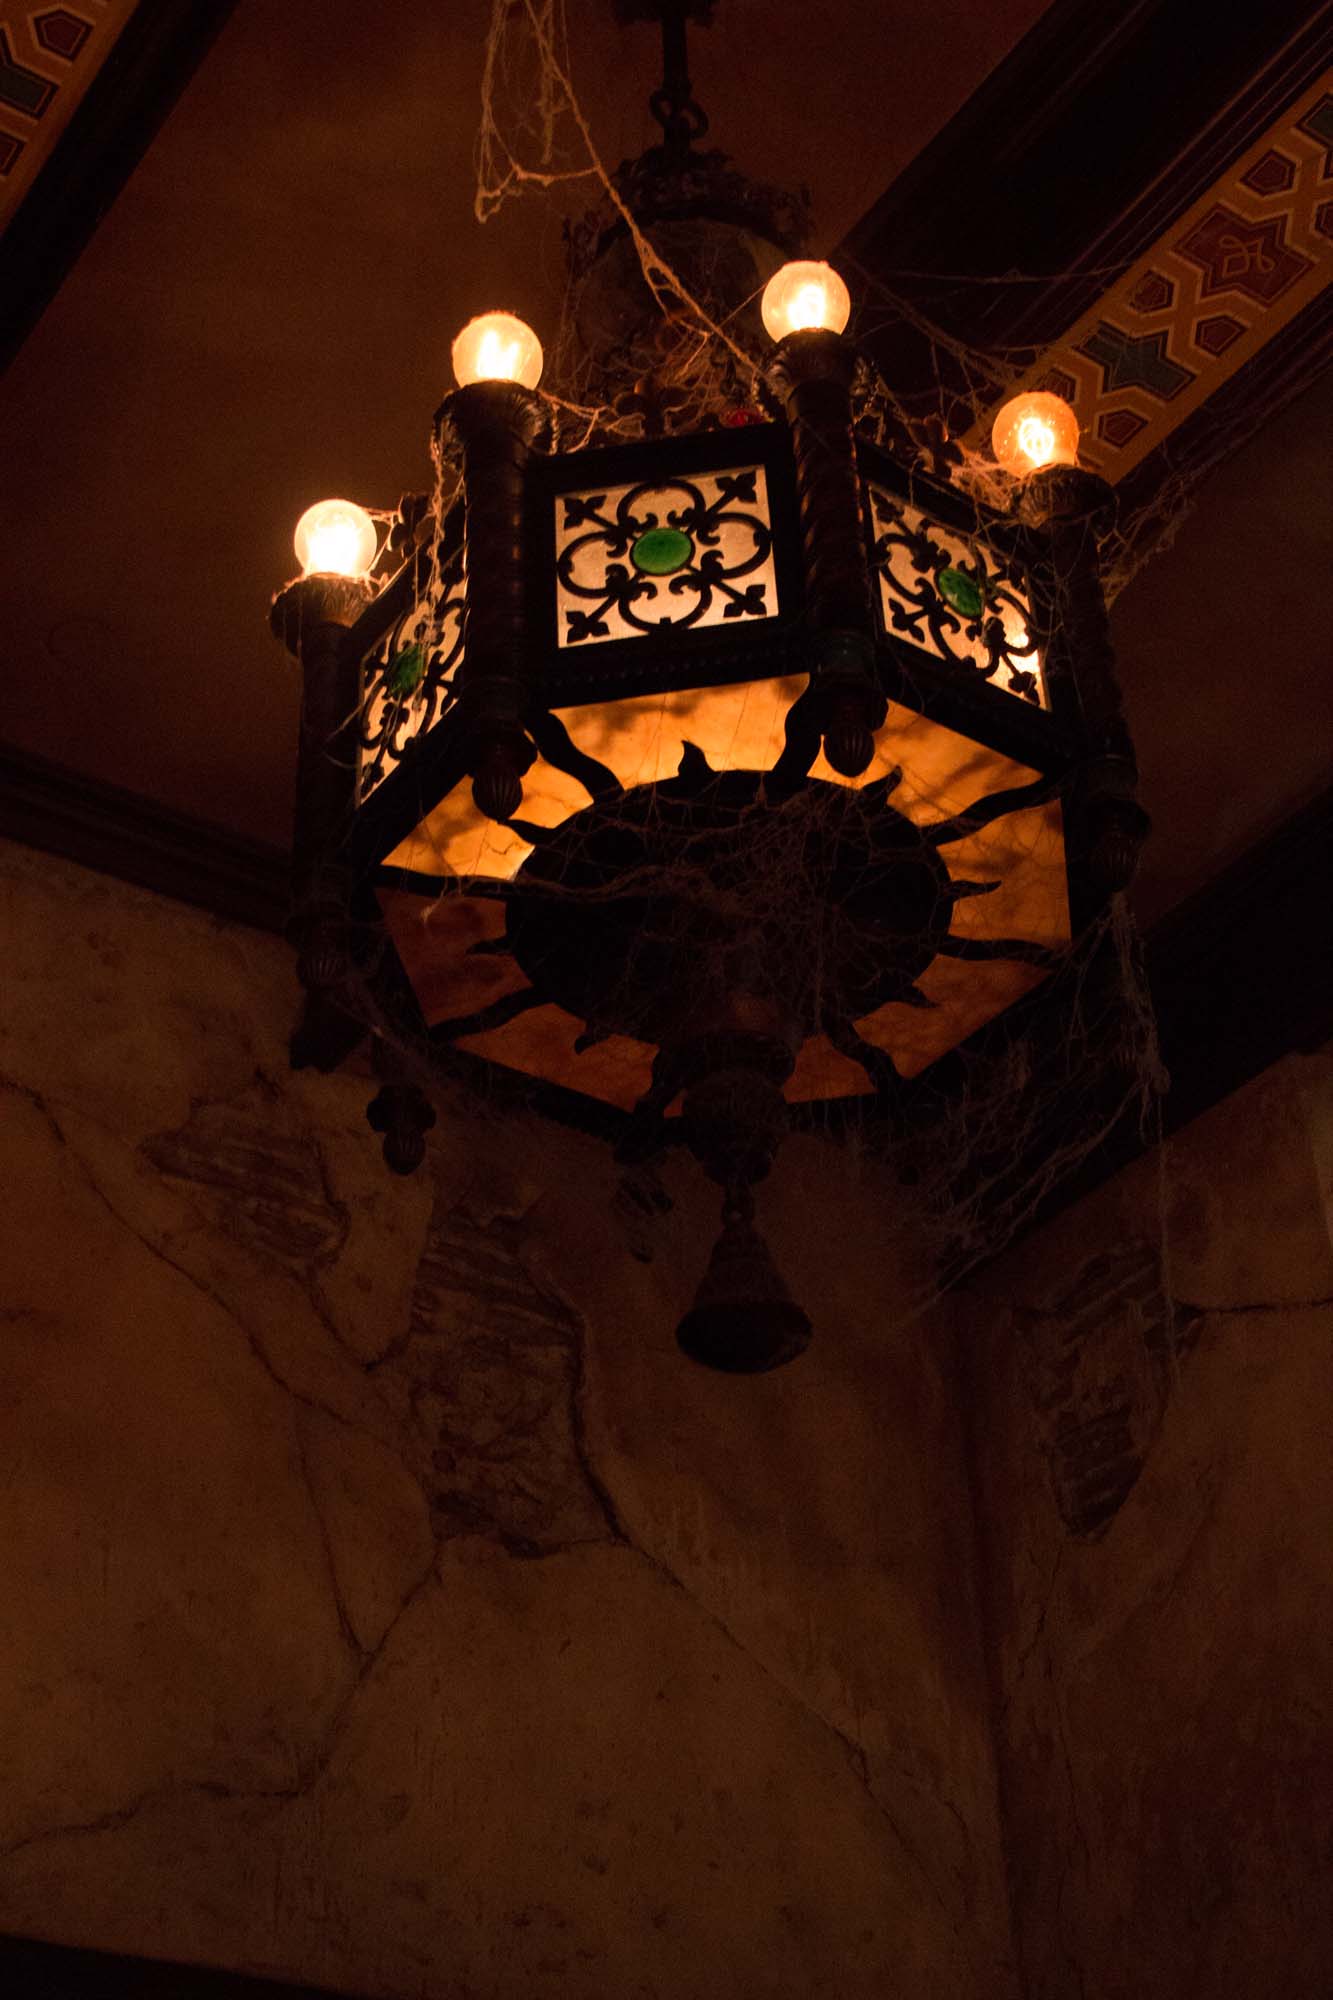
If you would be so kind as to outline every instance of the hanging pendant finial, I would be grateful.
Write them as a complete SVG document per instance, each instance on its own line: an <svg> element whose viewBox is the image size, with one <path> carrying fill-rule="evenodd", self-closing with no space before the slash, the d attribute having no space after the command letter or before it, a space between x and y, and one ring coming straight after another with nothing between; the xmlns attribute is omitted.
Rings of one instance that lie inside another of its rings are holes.
<svg viewBox="0 0 1333 2000"><path fill-rule="evenodd" d="M753 1198L748 1187L729 1191L723 1209L723 1223L693 1305L679 1323L677 1341L686 1356L719 1372L746 1374L768 1372L797 1358L810 1343L812 1323L791 1295L773 1263L767 1245L753 1224Z"/></svg>

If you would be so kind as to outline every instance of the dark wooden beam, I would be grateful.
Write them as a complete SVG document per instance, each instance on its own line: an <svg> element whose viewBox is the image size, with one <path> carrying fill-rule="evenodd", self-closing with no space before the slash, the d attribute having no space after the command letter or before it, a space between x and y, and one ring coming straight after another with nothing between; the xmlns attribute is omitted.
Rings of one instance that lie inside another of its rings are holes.
<svg viewBox="0 0 1333 2000"><path fill-rule="evenodd" d="M963 412L976 381L950 374L948 359L919 328L890 311L877 315L872 290L876 280L956 341L983 353L1041 352L1078 320L1122 270L1148 249L1323 69L1333 55L1333 17L1323 0L1266 0L1265 6L1214 9L1202 17L1196 0L1059 0L849 233L834 259L861 278L867 298L863 342L900 396L938 403L943 366L945 395Z"/></svg>
<svg viewBox="0 0 1333 2000"><path fill-rule="evenodd" d="M6 368L59 288L233 10L237 0L141 0L87 89L68 125L0 239L0 371Z"/></svg>
<svg viewBox="0 0 1333 2000"><path fill-rule="evenodd" d="M1147 970L1171 1089L1166 1104L1167 1130L1175 1130L1288 1053L1313 1051L1333 1038L1333 792L1329 790L1296 813L1158 923L1147 939Z"/></svg>
<svg viewBox="0 0 1333 2000"><path fill-rule="evenodd" d="M1179 510L1207 475L1236 452L1333 365L1333 286L1326 287L1117 484L1118 515L1129 540L1125 554L1132 559L1147 559L1160 539L1163 520Z"/></svg>
<svg viewBox="0 0 1333 2000"><path fill-rule="evenodd" d="M284 852L175 811L130 791L98 781L12 746L0 743L0 834L150 890L209 910L223 917L269 931L282 931L289 912L289 858Z"/></svg>
<svg viewBox="0 0 1333 2000"><path fill-rule="evenodd" d="M323 2000L329 1991L206 1968L100 1952L10 1937L0 1937L0 1989L20 2000Z"/></svg>

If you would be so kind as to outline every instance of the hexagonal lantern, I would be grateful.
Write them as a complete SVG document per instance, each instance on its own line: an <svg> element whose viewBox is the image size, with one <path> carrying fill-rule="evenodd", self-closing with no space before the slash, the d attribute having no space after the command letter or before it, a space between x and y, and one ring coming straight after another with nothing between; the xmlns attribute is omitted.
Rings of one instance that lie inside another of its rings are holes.
<svg viewBox="0 0 1333 2000"><path fill-rule="evenodd" d="M890 1095L1026 993L1131 872L1145 828L1113 667L1097 564L1110 490L1076 465L1073 414L1049 394L1016 398L995 425L1015 504L1000 514L909 453L899 459L856 434L867 368L843 333L848 294L827 266L795 262L769 280L763 318L778 340L760 384L767 420L559 450L535 337L510 315L482 315L454 345L458 382L434 420L440 493L403 506L371 576L374 524L345 501L309 510L297 538L308 573L275 599L274 623L304 667L294 926L309 1004L293 1055L329 1067L371 1030L384 1084L370 1110L391 1165L406 1172L421 1159L430 1113L419 1063L522 1089L545 1111L599 1127L631 1158L681 1136L724 1190L723 1231L680 1342L694 1357L737 1372L768 1368L800 1351L810 1331L753 1230L752 1186L766 1173L791 1108Z"/></svg>
<svg viewBox="0 0 1333 2000"><path fill-rule="evenodd" d="M649 909L640 899L603 896L619 877L649 866L670 876L677 833L669 823L631 836L625 818L675 807L687 823L713 774L734 774L716 794L756 820L754 868L780 868L781 937L760 983L766 993L799 974L792 962L821 926L803 899L824 894L812 845L829 836L837 792L859 792L866 847L843 828L838 878L876 877L871 852L895 831L912 848L920 912L893 911L892 923L931 934L913 953L912 978L892 955L851 993L820 973L802 1003L786 1095L796 1101L869 1093L887 1069L914 1075L1027 989L1070 932L1061 814L1044 781L1065 771L1074 746L1047 693L1026 573L1012 528L979 537L973 508L862 446L860 499L874 640L872 675L887 705L869 763L855 779L831 767L819 737L795 729L811 643L790 431L783 423L533 461L530 577L543 580L525 602L527 661L543 712L530 731L521 810L489 819L469 788L462 520L437 556L453 586L399 615L386 635L372 613L356 629L369 643L355 859L372 874L381 911L435 1044L629 1114L649 1095L691 952L705 949L678 907L679 936L641 945ZM620 934L601 951L595 933L616 911ZM894 846L894 883L914 873ZM772 822L760 833L759 775ZM1013 809L990 817L996 793ZM977 822L954 823L982 800Z"/></svg>

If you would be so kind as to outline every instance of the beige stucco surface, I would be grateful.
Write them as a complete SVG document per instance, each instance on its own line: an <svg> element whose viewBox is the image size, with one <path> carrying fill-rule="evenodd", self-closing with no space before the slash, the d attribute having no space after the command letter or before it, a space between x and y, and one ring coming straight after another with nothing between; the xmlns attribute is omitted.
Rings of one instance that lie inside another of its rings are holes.
<svg viewBox="0 0 1333 2000"><path fill-rule="evenodd" d="M908 1199L845 1150L794 1138L762 1200L766 1233L817 1327L809 1354L770 1378L722 1379L683 1361L672 1331L706 1257L715 1202L684 1160L629 1186L603 1147L549 1123L447 1101L421 1176L392 1180L363 1121L369 1077L291 1075L284 1050L296 992L282 945L12 846L0 851L6 990L0 1037L0 1549L0 1931L224 1966L361 1993L452 2000L938 1995L963 2000L1314 2000L1329 1988L1333 1644L1330 1621L1333 1071L1327 1056L1292 1056L973 1277L929 1322L902 1310L920 1292Z"/></svg>
<svg viewBox="0 0 1333 2000"><path fill-rule="evenodd" d="M1289 1057L1023 1245L958 1300L974 1402L978 1502L1015 1924L1030 2000L1169 2000L1315 2000L1333 1985L1333 1595L1329 1578L1333 1533L1333 1260L1329 1232L1333 1065L1327 1055Z"/></svg>
<svg viewBox="0 0 1333 2000"><path fill-rule="evenodd" d="M0 1266L0 1483L0 1931L256 1970L376 1995L529 1997L1007 1995L1013 1987L957 1389L948 1341L893 1309L911 1274L890 1191L853 1160L809 1141L793 1144L765 1202L766 1224L792 1286L815 1307L817 1343L797 1368L752 1382L711 1377L680 1358L671 1332L704 1264L715 1204L684 1162L666 1170L661 1213L629 1201L606 1151L552 1125L446 1104L421 1177L393 1181L363 1120L366 1079L290 1074L284 1050L296 993L282 945L15 847L0 872L7 983L0 1061L6 1208Z"/></svg>

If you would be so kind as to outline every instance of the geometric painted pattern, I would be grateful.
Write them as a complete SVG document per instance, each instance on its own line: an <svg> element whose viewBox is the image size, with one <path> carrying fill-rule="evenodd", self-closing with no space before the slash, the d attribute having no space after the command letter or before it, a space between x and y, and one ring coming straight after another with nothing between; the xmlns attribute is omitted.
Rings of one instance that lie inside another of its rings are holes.
<svg viewBox="0 0 1333 2000"><path fill-rule="evenodd" d="M1078 395L1078 385L1073 377L1056 367L1047 367L1036 386L1043 391L1057 396L1072 405Z"/></svg>
<svg viewBox="0 0 1333 2000"><path fill-rule="evenodd" d="M1198 266L1202 274L1201 297L1211 297L1219 293L1239 293L1263 306L1269 305L1308 272L1310 260L1292 249L1287 240L1287 219L1281 215L1251 220L1225 204L1216 204L1178 241L1178 251Z"/></svg>
<svg viewBox="0 0 1333 2000"><path fill-rule="evenodd" d="M1285 192L1294 184L1297 168L1290 156L1275 149L1270 149L1240 178L1244 186L1263 196Z"/></svg>
<svg viewBox="0 0 1333 2000"><path fill-rule="evenodd" d="M1223 353L1234 341L1242 336L1245 330L1241 322L1229 314L1213 314L1199 321L1194 330L1195 343L1207 354L1213 356Z"/></svg>
<svg viewBox="0 0 1333 2000"><path fill-rule="evenodd" d="M1151 313L1170 306L1175 295L1175 286L1167 276L1159 271L1151 269L1144 273L1129 296L1129 303L1136 313Z"/></svg>
<svg viewBox="0 0 1333 2000"><path fill-rule="evenodd" d="M1322 93L1300 121L1298 129L1325 147L1325 178L1333 172L1333 89Z"/></svg>
<svg viewBox="0 0 1333 2000"><path fill-rule="evenodd" d="M1121 327L1102 320L1094 333L1081 344L1081 352L1096 361L1102 369L1103 387L1109 391L1139 386L1168 401L1194 379L1193 371L1170 359L1167 350L1167 329L1136 336Z"/></svg>
<svg viewBox="0 0 1333 2000"><path fill-rule="evenodd" d="M1133 469L1327 285L1333 275L1333 76L1326 75L1305 91L1125 273L1058 342L1041 354L1016 388L1052 387L1074 406L1081 426L1080 460L1114 482ZM985 450L993 411L978 421L965 442Z"/></svg>
<svg viewBox="0 0 1333 2000"><path fill-rule="evenodd" d="M38 72L17 60L4 25L0 22L0 105L35 121L44 115L55 95L56 85Z"/></svg>
<svg viewBox="0 0 1333 2000"><path fill-rule="evenodd" d="M63 7L55 7L32 17L33 32L39 47L66 61L73 61L80 52L92 32L92 22Z"/></svg>
<svg viewBox="0 0 1333 2000"><path fill-rule="evenodd" d="M0 232L4 229L51 152L135 6L135 0L66 0L65 4L42 6L15 0L0 0Z"/></svg>
<svg viewBox="0 0 1333 2000"><path fill-rule="evenodd" d="M1129 409L1121 408L1104 411L1097 421L1097 436L1117 450L1123 450L1147 424L1146 418Z"/></svg>

